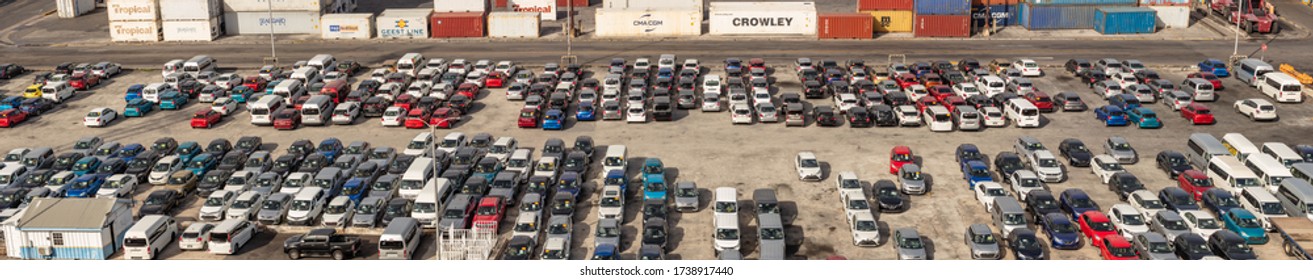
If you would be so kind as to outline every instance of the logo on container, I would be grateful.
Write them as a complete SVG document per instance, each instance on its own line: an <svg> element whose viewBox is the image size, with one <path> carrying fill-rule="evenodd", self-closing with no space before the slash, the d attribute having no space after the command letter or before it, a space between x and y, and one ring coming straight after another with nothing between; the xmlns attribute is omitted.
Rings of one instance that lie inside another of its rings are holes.
<svg viewBox="0 0 1313 280"><path fill-rule="evenodd" d="M149 27L134 27L118 26L114 26L114 31L116 34L129 35L149 35L156 33Z"/></svg>
<svg viewBox="0 0 1313 280"><path fill-rule="evenodd" d="M652 32L661 27L664 26L664 21L657 19L653 19L651 14L644 14L637 19L633 21L633 26L642 27L646 27L643 32Z"/></svg>
<svg viewBox="0 0 1313 280"><path fill-rule="evenodd" d="M110 9L114 14L130 15L151 13L155 13L153 7L149 6L124 6L117 4L113 4Z"/></svg>
<svg viewBox="0 0 1313 280"><path fill-rule="evenodd" d="M260 18L259 25L264 26L273 25L284 26L288 23L286 18Z"/></svg>
<svg viewBox="0 0 1313 280"><path fill-rule="evenodd" d="M186 27L184 28L176 28L175 31L179 33L198 33L200 29L193 27Z"/></svg>
<svg viewBox="0 0 1313 280"><path fill-rule="evenodd" d="M398 28L406 28L409 24L410 23L406 20L404 19L400 19L396 21L395 22L395 27Z"/></svg>
<svg viewBox="0 0 1313 280"><path fill-rule="evenodd" d="M758 26L777 27L787 27L791 26L793 18L780 17L778 18L733 18L731 21L731 25L741 27L745 26L754 27Z"/></svg>
<svg viewBox="0 0 1313 280"><path fill-rule="evenodd" d="M514 4L512 9L517 12L531 12L548 13L555 12L553 6L523 6L518 4Z"/></svg>

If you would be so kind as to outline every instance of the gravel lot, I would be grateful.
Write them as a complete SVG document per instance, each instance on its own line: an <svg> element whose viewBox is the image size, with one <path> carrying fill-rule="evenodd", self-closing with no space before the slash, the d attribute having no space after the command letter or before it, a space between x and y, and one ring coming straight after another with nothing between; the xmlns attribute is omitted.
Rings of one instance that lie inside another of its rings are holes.
<svg viewBox="0 0 1313 280"><path fill-rule="evenodd" d="M1044 114L1043 128L1025 129L1010 127L971 132L934 133L925 128L786 127L782 124L730 125L728 112L675 111L675 121L634 124L613 121L569 122L563 132L516 128L515 123L520 102L505 101L502 90L483 91L470 115L452 131L516 137L522 146L537 147L550 138L572 139L580 135L591 135L599 145L627 145L631 161L630 171L635 174L644 157L658 157L668 166L668 181L695 181L702 190L703 209L693 213L673 214L670 259L715 259L711 246L712 216L705 208L713 188L726 186L738 189L740 203L748 203L755 188L775 188L787 210L798 214L791 234L802 232L805 242L793 257L800 259L822 259L836 254L852 259L896 259L896 252L889 243L873 248L854 247L833 184L839 171L854 171L866 184L895 177L887 173L889 150L896 145L909 145L922 160L923 170L931 177L933 193L911 197L911 208L907 212L878 215L885 238L892 228L915 227L928 239L933 259L968 259L970 255L961 235L970 223L989 223L989 216L967 188L953 160L953 149L961 143L974 143L988 156L1010 150L1017 136L1030 135L1042 140L1054 152L1062 138L1078 138L1095 149L1107 136L1125 136L1140 151L1141 163L1127 166L1152 191L1176 184L1153 166L1153 155L1162 150L1184 150L1187 134L1194 132L1222 133L1243 132L1255 143L1275 141L1298 145L1301 135L1288 133L1308 128L1313 111L1302 104L1279 104L1280 122L1254 123L1230 109L1233 100L1263 96L1229 78L1219 101L1211 104L1219 121L1215 126L1193 126L1160 104L1148 105L1161 115L1165 127L1153 130L1130 127L1103 127L1090 112ZM92 107L123 108L122 92L130 85L161 81L157 71L138 71L124 74L47 114L6 130L8 136L0 138L0 150L31 146L51 146L65 152L79 136L93 135L124 143L147 143L164 136L203 143L221 137L233 140L241 136L261 136L266 143L277 143L278 154L296 138L317 141L334 136L346 142L361 140L380 146L401 147L422 130L382 127L376 119L362 120L351 126L303 127L290 132L250 125L248 114L242 109L211 129L191 129L186 120L203 106L195 102L178 111L155 111L143 118L121 119L104 128L82 127L81 116ZM201 252L178 252L174 245L163 256L170 259L283 259L280 242L292 233L265 231L251 246L232 256L216 256ZM1119 201L1088 169L1068 167L1069 181L1049 185L1054 193L1070 188L1083 188L1105 209ZM591 254L593 226L597 220L594 192L585 192L590 197L576 210L573 259L585 259ZM1076 91L1093 107L1106 104L1068 75L1051 66L1049 76L1033 79L1044 92ZM824 164L826 179L817 183L799 182L791 164L795 153L804 150L814 151ZM624 239L623 258L632 259L637 251L641 222L637 222L640 196L634 193L625 216ZM770 61L776 71L776 92L800 92L796 76L788 70L792 61ZM751 210L741 213L745 257L757 258L755 224ZM1075 251L1052 250L1053 259L1098 259L1097 250L1087 246ZM0 92L9 95L21 92L31 78L27 75L0 83ZM1261 259L1286 259L1276 242L1255 247ZM186 224L195 219L200 202L194 199L176 216ZM1169 80L1180 81L1186 71L1180 68L1156 69ZM422 247L425 259L435 256L431 236ZM806 100L814 105L833 105L829 99ZM377 236L366 236L367 248L377 243ZM135 197L139 201L151 190L139 189ZM502 224L513 223L514 210ZM504 227L502 240L506 240L510 230ZM1062 63L1041 60L1042 65ZM812 57L817 60L847 58ZM526 63L540 66L545 60ZM589 179L601 185L593 173ZM237 73L254 74L249 69Z"/></svg>

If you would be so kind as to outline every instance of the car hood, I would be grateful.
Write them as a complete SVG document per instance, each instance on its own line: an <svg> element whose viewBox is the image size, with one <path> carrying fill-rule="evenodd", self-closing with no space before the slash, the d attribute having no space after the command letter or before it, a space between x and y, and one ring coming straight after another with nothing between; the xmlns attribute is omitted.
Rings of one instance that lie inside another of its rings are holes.
<svg viewBox="0 0 1313 280"><path fill-rule="evenodd" d="M783 240L762 240L759 245L760 256L759 259L768 260L780 260L784 259L785 253L785 245Z"/></svg>
<svg viewBox="0 0 1313 280"><path fill-rule="evenodd" d="M675 204L678 206L696 206L699 202L697 197L682 197L676 196L675 199Z"/></svg>
<svg viewBox="0 0 1313 280"><path fill-rule="evenodd" d="M903 203L902 197L890 196L878 196L878 202L882 205L900 207Z"/></svg>
<svg viewBox="0 0 1313 280"><path fill-rule="evenodd" d="M898 248L898 251L900 258L909 259L926 259L927 254L924 249L912 249Z"/></svg>
<svg viewBox="0 0 1313 280"><path fill-rule="evenodd" d="M164 214L164 207L159 205L145 205L140 208L139 213L142 215Z"/></svg>
<svg viewBox="0 0 1313 280"><path fill-rule="evenodd" d="M998 243L990 244L984 244L970 243L971 250L974 252L987 253L992 253L996 254L1000 251Z"/></svg>
<svg viewBox="0 0 1313 280"><path fill-rule="evenodd" d="M1092 158L1092 154L1088 152L1084 151L1074 151L1068 154L1073 160L1081 162L1087 162Z"/></svg>

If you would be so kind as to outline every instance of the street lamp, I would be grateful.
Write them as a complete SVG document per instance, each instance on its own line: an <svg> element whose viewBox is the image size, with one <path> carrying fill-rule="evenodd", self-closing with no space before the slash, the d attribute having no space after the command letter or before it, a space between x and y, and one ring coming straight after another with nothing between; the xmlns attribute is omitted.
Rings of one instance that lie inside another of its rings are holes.
<svg viewBox="0 0 1313 280"><path fill-rule="evenodd" d="M269 20L268 18L269 30L270 41L271 53L271 57L275 66L277 66L277 60L275 43L274 28L274 20L272 6L272 1L265 1L268 5L268 12Z"/></svg>

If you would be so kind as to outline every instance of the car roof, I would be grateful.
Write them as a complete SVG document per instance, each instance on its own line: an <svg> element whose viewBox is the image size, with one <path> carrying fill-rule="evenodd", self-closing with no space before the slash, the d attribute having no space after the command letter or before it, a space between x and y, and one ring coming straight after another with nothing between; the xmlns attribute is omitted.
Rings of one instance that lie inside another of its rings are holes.
<svg viewBox="0 0 1313 280"><path fill-rule="evenodd" d="M900 228L896 229L897 234L903 238L910 239L915 238L919 239L920 237L919 232L914 228Z"/></svg>

